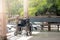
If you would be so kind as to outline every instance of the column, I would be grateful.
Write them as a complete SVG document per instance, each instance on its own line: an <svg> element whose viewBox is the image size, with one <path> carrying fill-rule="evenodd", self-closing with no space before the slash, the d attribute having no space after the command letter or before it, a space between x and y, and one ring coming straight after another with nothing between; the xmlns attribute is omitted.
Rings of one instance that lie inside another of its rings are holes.
<svg viewBox="0 0 60 40"><path fill-rule="evenodd" d="M6 31L7 31L6 28L6 13L5 15L6 12L5 7L6 9L5 4L5 0L0 0L0 40L7 40Z"/></svg>

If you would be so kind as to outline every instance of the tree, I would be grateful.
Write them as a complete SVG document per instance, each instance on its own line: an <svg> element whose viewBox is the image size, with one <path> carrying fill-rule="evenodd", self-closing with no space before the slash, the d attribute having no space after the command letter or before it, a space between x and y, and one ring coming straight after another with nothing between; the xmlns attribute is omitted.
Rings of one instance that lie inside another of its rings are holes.
<svg viewBox="0 0 60 40"><path fill-rule="evenodd" d="M59 13L60 7L59 8L60 4L60 0L48 0L48 4L49 2L51 4L52 2L52 4L49 9L48 11L51 13L52 12L58 16L59 14L60 16L60 11Z"/></svg>
<svg viewBox="0 0 60 40"><path fill-rule="evenodd" d="M60 0L29 0L29 6L28 10L29 16L35 16L36 14L41 15L46 14L47 9L49 12L52 12L52 10L56 12L57 12L57 14L60 14L59 9L60 11ZM21 16L23 16L23 1L25 0L19 0L21 1L17 0L12 0L14 1L10 0L6 0L7 2L6 1L7 4L9 13L14 15L19 14ZM56 11L56 10L57 10L58 11Z"/></svg>
<svg viewBox="0 0 60 40"><path fill-rule="evenodd" d="M9 14L14 15L19 14L22 8L21 2L18 0L12 0L14 1L10 0L6 0L7 9ZM20 8L21 8L21 9L20 10Z"/></svg>

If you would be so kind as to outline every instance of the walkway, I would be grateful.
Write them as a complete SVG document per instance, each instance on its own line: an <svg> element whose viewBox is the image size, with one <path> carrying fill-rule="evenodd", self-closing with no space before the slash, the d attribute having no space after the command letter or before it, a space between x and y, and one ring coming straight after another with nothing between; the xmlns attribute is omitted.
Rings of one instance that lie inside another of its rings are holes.
<svg viewBox="0 0 60 40"><path fill-rule="evenodd" d="M14 36L14 33L10 33L10 36L8 36L8 40L60 40L60 32L32 32L32 36L25 36L17 35L19 36Z"/></svg>
<svg viewBox="0 0 60 40"><path fill-rule="evenodd" d="M8 33L7 36L8 40L28 40L34 36L23 36L18 34L17 36L14 36L14 32L10 32L12 33ZM32 34L36 34L35 35L39 33L40 32L32 32Z"/></svg>
<svg viewBox="0 0 60 40"><path fill-rule="evenodd" d="M40 32L39 34L35 34L35 36L33 33L33 37L30 39L28 40L60 40L60 32Z"/></svg>

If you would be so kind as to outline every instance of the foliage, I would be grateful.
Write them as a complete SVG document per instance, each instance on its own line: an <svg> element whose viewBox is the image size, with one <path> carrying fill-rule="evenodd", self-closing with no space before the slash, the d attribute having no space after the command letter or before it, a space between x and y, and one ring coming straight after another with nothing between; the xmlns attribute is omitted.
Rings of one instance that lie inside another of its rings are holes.
<svg viewBox="0 0 60 40"><path fill-rule="evenodd" d="M21 10L22 12L22 6L20 1L18 0L12 0L14 1L10 0L6 0L6 2L8 13L9 13L13 15L19 14L20 12Z"/></svg>
<svg viewBox="0 0 60 40"><path fill-rule="evenodd" d="M29 0L29 5L28 10L29 16L35 16L36 14L39 15L45 14L48 9L49 12L53 12L58 13L58 12L60 9L60 0ZM10 13L14 15L19 14L21 16L23 16L24 13L23 8L23 1L25 0L12 0L14 1L10 0L6 0L6 1L8 8L8 13Z"/></svg>

